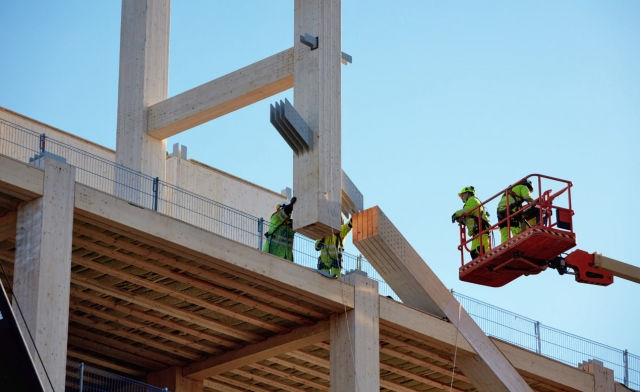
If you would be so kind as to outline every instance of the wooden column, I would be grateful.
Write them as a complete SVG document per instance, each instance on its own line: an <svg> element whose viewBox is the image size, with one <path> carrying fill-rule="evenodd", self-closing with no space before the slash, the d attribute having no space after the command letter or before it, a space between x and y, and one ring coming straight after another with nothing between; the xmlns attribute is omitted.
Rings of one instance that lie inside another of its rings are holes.
<svg viewBox="0 0 640 392"><path fill-rule="evenodd" d="M354 309L344 313L335 313L331 315L330 336L330 392L380 391L379 332L379 305L378 282L355 273L351 273L343 278L346 282L355 286Z"/></svg>
<svg viewBox="0 0 640 392"><path fill-rule="evenodd" d="M46 391L51 391L50 379L56 391L64 391L69 307L73 214L74 210L75 168L70 165L47 158L42 158L35 163L44 169L43 197L19 204L17 217L13 307ZM36 350L27 330L27 326L35 342L39 355ZM40 360L40 356L46 368L46 375ZM20 313L24 316L25 325Z"/></svg>
<svg viewBox="0 0 640 392"><path fill-rule="evenodd" d="M147 374L146 381L149 384L161 388L166 388L172 392L203 392L203 380L193 380L182 376L182 368L174 366L163 370Z"/></svg>
<svg viewBox="0 0 640 392"><path fill-rule="evenodd" d="M168 90L169 39L170 0L123 0L121 22L120 67L118 99L116 162L129 168L164 180L165 164L166 140L154 138L148 135L148 107L167 98ZM120 182L139 189L138 178L122 171L116 174Z"/></svg>
<svg viewBox="0 0 640 392"><path fill-rule="evenodd" d="M293 216L294 229L313 239L319 239L340 229L341 199L341 32L341 0L295 0L294 55L294 106L314 133L313 149L294 157L294 194L297 198ZM318 38L318 48L313 50L300 42L299 37L305 33Z"/></svg>
<svg viewBox="0 0 640 392"><path fill-rule="evenodd" d="M614 377L614 370L604 367L602 362L595 360L591 360L587 363L583 364L578 367L579 369L591 374L594 376L594 392L616 392L616 385Z"/></svg>

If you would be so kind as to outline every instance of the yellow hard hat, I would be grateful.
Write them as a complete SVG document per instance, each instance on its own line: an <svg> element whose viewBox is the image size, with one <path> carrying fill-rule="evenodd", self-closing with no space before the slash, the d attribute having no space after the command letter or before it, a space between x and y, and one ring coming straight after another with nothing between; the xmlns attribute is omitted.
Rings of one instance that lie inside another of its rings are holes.
<svg viewBox="0 0 640 392"><path fill-rule="evenodd" d="M473 195L475 195L475 190L473 186L467 186L462 189L458 195L461 199L464 193L470 193Z"/></svg>

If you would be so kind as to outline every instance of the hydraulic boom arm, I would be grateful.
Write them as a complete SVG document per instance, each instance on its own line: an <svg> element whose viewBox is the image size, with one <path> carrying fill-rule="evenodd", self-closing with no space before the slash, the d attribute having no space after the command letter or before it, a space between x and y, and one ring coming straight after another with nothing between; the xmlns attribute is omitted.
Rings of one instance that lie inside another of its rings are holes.
<svg viewBox="0 0 640 392"><path fill-rule="evenodd" d="M597 253L590 254L584 251L578 249L570 253L564 258L558 257L549 262L549 267L558 270L559 274L574 274L576 282L606 286L613 283L613 277L615 276L640 284L640 267L625 263L609 258ZM569 267L573 272L568 271Z"/></svg>

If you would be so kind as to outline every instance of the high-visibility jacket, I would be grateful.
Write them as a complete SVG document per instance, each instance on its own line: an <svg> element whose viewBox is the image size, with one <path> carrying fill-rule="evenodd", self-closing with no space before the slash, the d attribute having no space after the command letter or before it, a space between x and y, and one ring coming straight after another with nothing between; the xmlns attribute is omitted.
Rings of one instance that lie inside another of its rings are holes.
<svg viewBox="0 0 640 392"><path fill-rule="evenodd" d="M316 241L315 248L321 252L318 261L318 265L317 269L324 270L337 277L341 277L343 244L344 238L348 235L351 230L351 219L348 223L341 225L341 232L327 236L320 240Z"/></svg>
<svg viewBox="0 0 640 392"><path fill-rule="evenodd" d="M473 236L479 233L480 229L478 225L478 208L481 204L480 200L474 196L470 196L466 201L462 209L455 212L455 216L459 217L463 215L469 211L474 210L470 214L465 217L465 221L462 223L467 227L468 235ZM488 223L489 219L488 215L484 207L480 207L481 220Z"/></svg>
<svg viewBox="0 0 640 392"><path fill-rule="evenodd" d="M524 185L516 185L510 189L509 196L510 211L514 211L520 208L524 201L533 202L529 189ZM504 194L500 200L497 210L500 211L506 211L506 194Z"/></svg>
<svg viewBox="0 0 640 392"><path fill-rule="evenodd" d="M293 261L293 243L295 233L292 228L292 221L289 214L286 213L284 207L270 217L270 227L266 236L267 240L263 246L263 251L283 258L290 261Z"/></svg>

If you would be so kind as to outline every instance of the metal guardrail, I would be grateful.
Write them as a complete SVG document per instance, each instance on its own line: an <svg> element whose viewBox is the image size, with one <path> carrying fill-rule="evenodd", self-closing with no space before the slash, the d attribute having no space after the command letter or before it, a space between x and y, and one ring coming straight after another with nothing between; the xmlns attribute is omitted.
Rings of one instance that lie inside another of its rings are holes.
<svg viewBox="0 0 640 392"><path fill-rule="evenodd" d="M159 388L134 380L108 372L80 363L68 360L66 366L65 392L169 392L167 388Z"/></svg>
<svg viewBox="0 0 640 392"><path fill-rule="evenodd" d="M265 239L264 233L268 232L269 222L154 178L132 170L109 160L55 140L13 123L0 119L0 153L22 161L27 162L36 154L46 151L65 158L68 163L76 167L76 181L124 199L132 203L173 217L260 250ZM579 362L594 358L602 361L608 367L613 369L617 381L633 389L640 390L640 357L632 354L543 325L536 321L476 300L458 293L453 293L486 334L575 367ZM399 298L365 258L344 253L343 266L345 271L357 269L366 272L370 278L378 281L380 294L399 300ZM315 251L315 241L296 233L294 240L294 262L312 269L316 269L319 252Z"/></svg>
<svg viewBox="0 0 640 392"><path fill-rule="evenodd" d="M616 381L636 390L640 389L640 357L629 353L625 350L618 349L602 344L544 325L537 321L474 299L451 290L456 298L486 334L574 367L584 360L595 359L602 361L605 367L614 370L614 376Z"/></svg>

